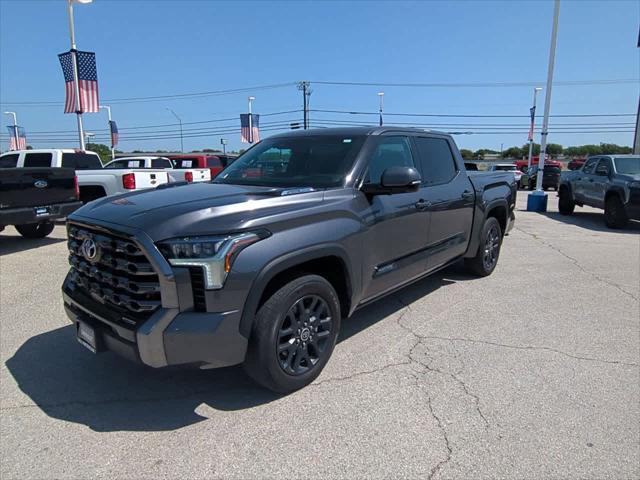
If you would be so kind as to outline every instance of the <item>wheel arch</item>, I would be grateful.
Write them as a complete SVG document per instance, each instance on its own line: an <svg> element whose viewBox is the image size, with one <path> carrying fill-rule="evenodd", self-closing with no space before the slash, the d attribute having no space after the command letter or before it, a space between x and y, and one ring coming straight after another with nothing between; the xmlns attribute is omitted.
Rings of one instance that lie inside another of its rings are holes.
<svg viewBox="0 0 640 480"><path fill-rule="evenodd" d="M282 256L269 262L258 274L251 287L250 293L245 302L239 328L242 335L248 338L250 336L255 316L260 307L269 296L297 276L305 274L316 274L323 277L332 284L340 300L341 314L347 317L351 312L354 287L356 282L349 258L343 248L337 245L323 245L306 249Z"/></svg>

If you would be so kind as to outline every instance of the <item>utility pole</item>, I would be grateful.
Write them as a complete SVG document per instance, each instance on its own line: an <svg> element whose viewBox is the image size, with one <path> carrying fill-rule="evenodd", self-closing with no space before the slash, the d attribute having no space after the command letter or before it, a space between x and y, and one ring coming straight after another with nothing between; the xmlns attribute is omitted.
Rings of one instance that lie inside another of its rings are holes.
<svg viewBox="0 0 640 480"><path fill-rule="evenodd" d="M180 130L180 142L181 146L180 151L182 153L184 152L183 141L183 132L182 121L180 117L171 109L167 107L165 108L172 113L178 121L179 122Z"/></svg>
<svg viewBox="0 0 640 480"><path fill-rule="evenodd" d="M528 165L528 172L531 168L534 138L535 116L536 106L536 99L538 91L540 91L543 89L540 87L535 87L533 97L533 105L530 111L531 113L531 122L529 136L529 142Z"/></svg>
<svg viewBox="0 0 640 480"><path fill-rule="evenodd" d="M74 88L77 122L79 141L81 150L85 151L85 143L83 129L82 113L81 109L78 73L77 54L75 38L73 10L72 0L67 0L68 13L70 36L71 52L73 67Z"/></svg>
<svg viewBox="0 0 640 480"><path fill-rule="evenodd" d="M5 111L4 114L13 116L13 129L15 145L15 149L18 150L19 141L18 130L17 121L17 117L16 112L9 111Z"/></svg>
<svg viewBox="0 0 640 480"><path fill-rule="evenodd" d="M226 151L227 139L221 138L221 140L220 142L222 146L223 150L223 153L226 157Z"/></svg>
<svg viewBox="0 0 640 480"><path fill-rule="evenodd" d="M303 127L305 130L309 128L309 97L312 92L309 87L310 87L310 81L303 81L298 83L298 89L302 91L303 95Z"/></svg>
<svg viewBox="0 0 640 480"><path fill-rule="evenodd" d="M111 133L111 123L112 119L111 114L111 110L110 106L102 105L99 106L100 109L106 109L108 113L108 119L109 129ZM115 151L113 143L113 141L111 141L111 157L113 161L115 158Z"/></svg>
<svg viewBox="0 0 640 480"><path fill-rule="evenodd" d="M527 210L534 211L545 212L547 204L547 196L542 187L544 166L546 154L550 105L551 99L557 37L558 23L560 7L560 0L555 0L554 5L554 9L549 59L547 81L545 93L545 101L543 121L541 135L541 146L536 183L536 191L529 195L528 199Z"/></svg>

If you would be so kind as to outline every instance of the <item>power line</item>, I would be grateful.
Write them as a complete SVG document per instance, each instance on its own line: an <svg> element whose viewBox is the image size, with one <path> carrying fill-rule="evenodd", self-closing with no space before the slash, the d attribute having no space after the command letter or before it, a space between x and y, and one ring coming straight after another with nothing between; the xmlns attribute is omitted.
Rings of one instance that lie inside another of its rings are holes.
<svg viewBox="0 0 640 480"><path fill-rule="evenodd" d="M530 115L507 115L485 114L436 114L414 113L393 113L385 112L385 116L403 116L426 117L463 118L530 118ZM635 113L615 113L611 114L562 114L550 115L551 117L560 118L604 117L626 117L631 116L635 117ZM358 111L336 110L312 109L311 112L326 113L332 113L356 115L378 115L380 112L366 112Z"/></svg>
<svg viewBox="0 0 640 480"><path fill-rule="evenodd" d="M468 82L464 83L446 82L422 83L394 83L372 82L313 81L310 83L326 85L349 86L396 87L439 88L474 88L497 87L533 87L541 85L543 82L539 81L503 82ZM605 85L628 84L637 84L640 80L637 78L629 79L611 79L589 80L563 81L555 81L553 86Z"/></svg>

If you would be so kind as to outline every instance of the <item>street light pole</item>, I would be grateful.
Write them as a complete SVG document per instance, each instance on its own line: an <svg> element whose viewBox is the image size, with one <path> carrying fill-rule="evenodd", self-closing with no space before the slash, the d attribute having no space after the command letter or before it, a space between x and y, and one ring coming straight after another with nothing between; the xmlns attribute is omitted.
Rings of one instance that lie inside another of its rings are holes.
<svg viewBox="0 0 640 480"><path fill-rule="evenodd" d="M531 117L530 136L529 141L528 164L528 171L530 170L532 163L532 157L534 137L535 115L537 93L543 89L540 87L535 87L534 89L532 111Z"/></svg>
<svg viewBox="0 0 640 480"><path fill-rule="evenodd" d="M9 111L5 111L4 114L13 116L13 129L15 145L15 149L18 150L19 140L18 132L17 128L17 117L16 112Z"/></svg>
<svg viewBox="0 0 640 480"><path fill-rule="evenodd" d="M378 92L379 102L379 126L383 126L383 104L384 92Z"/></svg>
<svg viewBox="0 0 640 480"><path fill-rule="evenodd" d="M226 151L227 139L221 138L221 144L223 148L223 153L226 157Z"/></svg>
<svg viewBox="0 0 640 480"><path fill-rule="evenodd" d="M184 152L183 141L183 132L182 121L180 117L171 109L167 107L165 108L172 113L178 121L180 126L180 139L181 148L180 150L182 154Z"/></svg>
<svg viewBox="0 0 640 480"><path fill-rule="evenodd" d="M102 109L106 109L108 114L109 129L111 129L111 123L112 119L111 114L111 110L110 106L104 105L100 105L99 108ZM115 158L115 151L113 141L111 143L111 155L113 161Z"/></svg>
<svg viewBox="0 0 640 480"><path fill-rule="evenodd" d="M81 113L80 98L79 81L78 74L77 55L75 38L73 10L72 0L67 0L68 13L70 36L71 49L74 84L74 88L75 102L77 121L80 149L85 151L85 144L83 131L82 112Z"/></svg>
<svg viewBox="0 0 640 480"><path fill-rule="evenodd" d="M249 143L252 144L253 142L253 138L252 119L252 103L254 99L255 101L255 97L249 95L248 100L248 112L249 134Z"/></svg>

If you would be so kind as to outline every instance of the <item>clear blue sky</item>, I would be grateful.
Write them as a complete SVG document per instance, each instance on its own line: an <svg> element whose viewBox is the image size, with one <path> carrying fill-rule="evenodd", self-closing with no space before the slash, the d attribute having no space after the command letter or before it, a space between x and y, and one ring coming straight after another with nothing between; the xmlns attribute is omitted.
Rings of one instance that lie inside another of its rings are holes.
<svg viewBox="0 0 640 480"><path fill-rule="evenodd" d="M552 1L458 2L292 2L126 1L94 0L93 4L75 6L78 49L96 51L102 103L116 99L232 89L291 82L296 80L408 83L541 82L546 79L553 5ZM24 106L8 102L63 102L64 84L57 56L70 48L65 0L34 1L0 0L0 110L17 110L20 124L26 127L30 145L77 147L75 115L63 115L61 106ZM562 0L555 77L557 81L632 79L640 77L640 51L637 47L640 1L572 1ZM311 109L377 111L379 90L385 91L385 112L406 113L527 115L532 95L532 86L497 87L417 88L362 86L353 87L312 84ZM177 135L176 125L128 131L132 127L176 123L167 107L174 109L185 123L234 117L246 110L246 96L255 95L254 112L267 113L301 108L301 95L294 86L223 95L134 103L111 103L122 133L121 149L178 149L180 139L124 140L130 136ZM639 82L615 84L554 86L551 114L636 113ZM388 122L446 123L445 131L493 131L485 125L518 123L517 134L501 133L457 136L460 147L473 148L521 145L526 141L527 119L410 118L386 116ZM185 135L208 133L206 137L185 137L185 150L219 146L221 135L207 132L238 129L238 119L213 123L185 125ZM568 145L608 142L631 145L632 133L550 133L549 141ZM633 117L610 118L552 118L550 127L561 128L563 123L603 123L601 130L632 130ZM360 117L312 112L313 120L376 121L376 116ZM106 128L106 113L84 115L88 132ZM262 118L262 122L286 122L301 117L301 112ZM241 147L238 133L226 133L231 148ZM6 150L6 134L3 126L2 148ZM538 101L541 118L544 91ZM39 134L44 131L70 131L54 134ZM5 126L11 117L3 116Z"/></svg>

